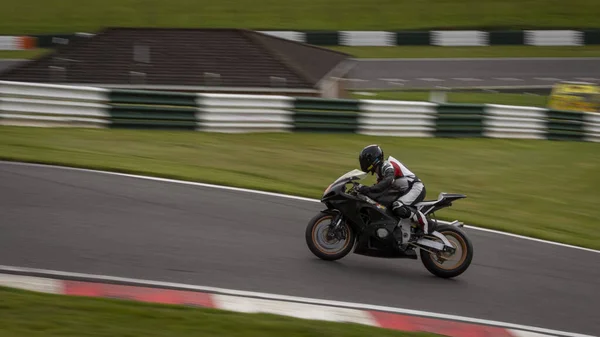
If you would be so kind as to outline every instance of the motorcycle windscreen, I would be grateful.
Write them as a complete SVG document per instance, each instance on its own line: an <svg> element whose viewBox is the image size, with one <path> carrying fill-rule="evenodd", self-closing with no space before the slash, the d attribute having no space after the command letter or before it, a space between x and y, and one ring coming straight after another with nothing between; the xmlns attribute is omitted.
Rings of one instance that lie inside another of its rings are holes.
<svg viewBox="0 0 600 337"><path fill-rule="evenodd" d="M350 171L336 179L333 183L334 184L342 180L349 178L356 178L359 180L360 180L367 176L367 173L357 169L353 169L355 170Z"/></svg>

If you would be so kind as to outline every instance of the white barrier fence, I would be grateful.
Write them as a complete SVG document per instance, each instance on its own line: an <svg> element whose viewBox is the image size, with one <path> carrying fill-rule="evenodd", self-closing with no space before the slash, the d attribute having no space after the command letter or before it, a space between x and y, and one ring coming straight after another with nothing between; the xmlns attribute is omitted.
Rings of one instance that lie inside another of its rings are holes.
<svg viewBox="0 0 600 337"><path fill-rule="evenodd" d="M524 39L526 45L541 46L579 46L584 45L584 33L580 31L570 30L552 30L548 31L540 30L529 30L525 32Z"/></svg>
<svg viewBox="0 0 600 337"><path fill-rule="evenodd" d="M104 127L110 123L109 104L108 90L94 87L80 87L44 84L0 81L0 124L5 125L30 126L65 127Z"/></svg>
<svg viewBox="0 0 600 337"><path fill-rule="evenodd" d="M19 42L17 38L18 37L10 36L0 36L0 50L4 51L9 50L19 50Z"/></svg>
<svg viewBox="0 0 600 337"><path fill-rule="evenodd" d="M81 86L72 86L0 81L0 124L5 125L64 127L109 127L114 124L127 127L143 126L144 120L157 127L172 125L185 118L198 131L231 133L313 131L355 133L376 136L415 137L462 136L517 139L558 139L600 142L600 113L575 113L553 112L543 108L489 104L485 105L440 104L429 102L378 100L335 100L266 95L206 94L157 93L152 91L128 93L136 98L128 105L114 96L123 98L123 91ZM178 105L178 109L169 108L169 102ZM138 119L142 124L135 124Z"/></svg>
<svg viewBox="0 0 600 337"><path fill-rule="evenodd" d="M547 128L546 109L541 108L503 105L487 105L485 109L484 127L484 136L492 138L507 138L530 139L545 139L547 136Z"/></svg>
<svg viewBox="0 0 600 337"><path fill-rule="evenodd" d="M218 94L198 94L197 104L198 110L196 117L198 121L198 128L203 131L214 132L242 133L247 132L283 132L290 131L293 127L293 118L294 98L285 96L263 95L240 95Z"/></svg>
<svg viewBox="0 0 600 337"><path fill-rule="evenodd" d="M0 51L16 51L30 49L34 48L33 44L30 37L26 36L0 36Z"/></svg>
<svg viewBox="0 0 600 337"><path fill-rule="evenodd" d="M13 97L36 98L40 98L64 101L100 102L109 102L109 89L86 86L72 86L51 84L22 82L0 81L0 96Z"/></svg>
<svg viewBox="0 0 600 337"><path fill-rule="evenodd" d="M380 100L361 100L360 110L365 112L361 112L358 119L358 133L367 135L382 136L421 137L433 137L436 126L436 110L437 104L426 102L392 101Z"/></svg>
<svg viewBox="0 0 600 337"><path fill-rule="evenodd" d="M471 46L510 45L553 46L579 46L589 44L597 44L599 33L593 30L523 30L494 31L478 30L432 30L430 31L329 31L325 32L305 31L258 31L266 34L303 43L317 43L323 45L363 46L427 45L436 46Z"/></svg>
<svg viewBox="0 0 600 337"><path fill-rule="evenodd" d="M585 140L593 142L600 142L600 113L591 113L584 115L584 128L586 135Z"/></svg>
<svg viewBox="0 0 600 337"><path fill-rule="evenodd" d="M488 45L489 35L487 32L479 31L431 31L431 44L437 46L483 46Z"/></svg>
<svg viewBox="0 0 600 337"><path fill-rule="evenodd" d="M486 30L432 30L410 31L310 31L276 30L260 30L257 32L297 42L329 46L341 45L350 46L385 46L408 45L455 46L479 46L502 45L562 46L596 45L600 34L597 30L510 30L506 31ZM0 36L0 50L22 50L39 48L38 36ZM69 42L70 37L54 36L51 44L64 44ZM77 32L73 36L93 36L94 34Z"/></svg>
<svg viewBox="0 0 600 337"><path fill-rule="evenodd" d="M340 45L347 46L392 46L396 45L396 37L393 32L377 31L340 31L339 33Z"/></svg>

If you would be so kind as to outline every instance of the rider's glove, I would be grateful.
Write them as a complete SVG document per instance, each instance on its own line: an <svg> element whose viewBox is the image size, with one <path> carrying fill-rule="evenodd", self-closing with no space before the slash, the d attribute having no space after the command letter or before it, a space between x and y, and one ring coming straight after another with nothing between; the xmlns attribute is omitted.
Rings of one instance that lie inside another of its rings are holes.
<svg viewBox="0 0 600 337"><path fill-rule="evenodd" d="M362 194L366 194L369 193L370 189L368 186L361 185L358 189L358 192Z"/></svg>

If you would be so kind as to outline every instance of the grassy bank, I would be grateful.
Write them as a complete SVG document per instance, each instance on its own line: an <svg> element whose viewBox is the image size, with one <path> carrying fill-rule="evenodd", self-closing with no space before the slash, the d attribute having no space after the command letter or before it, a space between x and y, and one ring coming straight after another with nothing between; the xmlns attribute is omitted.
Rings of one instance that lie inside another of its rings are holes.
<svg viewBox="0 0 600 337"><path fill-rule="evenodd" d="M328 46L327 48L344 52L349 54L357 58L460 58L537 57L600 57L600 45L593 45L589 46L573 47L568 46L560 47L515 46L458 47L413 46L381 47L362 47ZM50 52L52 49L41 49L37 50L13 51L0 51L0 59L30 59L38 57Z"/></svg>
<svg viewBox="0 0 600 337"><path fill-rule="evenodd" d="M382 145L386 152L402 160L426 182L429 199L435 198L440 191L466 193L468 198L457 203L450 209L442 211L437 215L443 219L457 218L472 224L535 237L600 249L600 232L596 222L599 217L600 189L600 146L596 143L476 139L415 139L350 135L294 134L219 134L211 133L114 130L40 129L0 126L0 158L87 167L199 181L287 193L318 198L326 186L339 175L357 167L357 154L364 145L376 142Z"/></svg>
<svg viewBox="0 0 600 337"><path fill-rule="evenodd" d="M264 337L279 337L283 336L296 337L323 336L342 337L375 336L417 337L436 336L432 334L400 332L355 324L348 324L306 320L274 315L236 313L225 311L170 305L139 303L127 301L54 295L30 292L0 287L0 336L79 336L164 336L173 337L196 336L241 337L259 336Z"/></svg>
<svg viewBox="0 0 600 337"><path fill-rule="evenodd" d="M452 103L498 104L543 107L546 107L548 97L543 95L520 94L510 93L491 93L469 92L449 92L447 95L447 102ZM363 94L359 91L352 93L352 97L360 99L384 99L397 100L420 101L429 101L430 92L424 91L370 91Z"/></svg>
<svg viewBox="0 0 600 337"><path fill-rule="evenodd" d="M371 30L424 29L435 27L464 28L475 27L531 28L578 27L597 27L597 0L554 1L536 0L523 1L519 0L465 0L458 2L442 0L415 1L393 0L373 0L368 2L359 0L226 0L216 1L200 0L196 1L178 0L90 0L83 6L79 1L67 0L50 3L46 0L24 0L13 2L5 1L0 7L0 34L52 33L84 31L93 32L103 26L217 27L235 27L259 29Z"/></svg>
<svg viewBox="0 0 600 337"><path fill-rule="evenodd" d="M5 51L0 51L0 59L31 59L35 58L40 57L51 51L50 49L43 49L39 48L41 49L27 50Z"/></svg>

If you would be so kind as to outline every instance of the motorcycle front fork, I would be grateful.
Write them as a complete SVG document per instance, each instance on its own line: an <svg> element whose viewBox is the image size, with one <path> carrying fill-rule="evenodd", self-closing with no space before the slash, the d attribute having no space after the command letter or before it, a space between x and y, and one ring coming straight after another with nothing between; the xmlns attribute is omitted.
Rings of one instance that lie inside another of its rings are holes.
<svg viewBox="0 0 600 337"><path fill-rule="evenodd" d="M340 226L342 222L343 218L341 214L337 214L335 218L332 221L330 227L331 229L328 235L334 236L339 240L345 239L345 232L340 230Z"/></svg>

